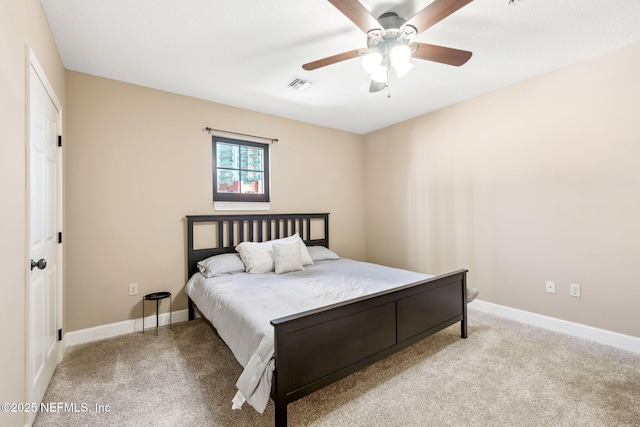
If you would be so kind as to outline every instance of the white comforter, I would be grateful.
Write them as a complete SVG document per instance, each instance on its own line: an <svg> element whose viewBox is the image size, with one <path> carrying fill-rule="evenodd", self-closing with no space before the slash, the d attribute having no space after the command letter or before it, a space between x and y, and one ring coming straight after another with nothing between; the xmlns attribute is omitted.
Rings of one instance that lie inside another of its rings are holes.
<svg viewBox="0 0 640 427"><path fill-rule="evenodd" d="M238 391L233 400L233 408L239 408L246 401L260 413L264 411L270 395L272 374L274 369L274 333L270 320L370 294L426 279L433 276L346 259L318 262L300 271L277 275L272 273L262 274L241 273L207 279L198 272L186 284L186 292L216 329L244 369L236 384Z"/></svg>

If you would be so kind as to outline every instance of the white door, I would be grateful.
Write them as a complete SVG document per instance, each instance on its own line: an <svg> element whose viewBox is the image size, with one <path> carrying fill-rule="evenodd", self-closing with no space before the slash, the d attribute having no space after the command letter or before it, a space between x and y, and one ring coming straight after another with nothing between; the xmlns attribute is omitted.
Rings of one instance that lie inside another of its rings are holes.
<svg viewBox="0 0 640 427"><path fill-rule="evenodd" d="M60 105L35 58L31 54L29 84L29 207L30 223L28 235L30 252L30 271L28 295L29 304L28 313L29 324L28 353L29 402L40 403L59 360L58 338L57 333L59 325L59 299L61 279L61 252L58 241L61 211L59 192L60 172L59 168L60 160L57 144L60 130ZM33 422L34 413L29 421Z"/></svg>

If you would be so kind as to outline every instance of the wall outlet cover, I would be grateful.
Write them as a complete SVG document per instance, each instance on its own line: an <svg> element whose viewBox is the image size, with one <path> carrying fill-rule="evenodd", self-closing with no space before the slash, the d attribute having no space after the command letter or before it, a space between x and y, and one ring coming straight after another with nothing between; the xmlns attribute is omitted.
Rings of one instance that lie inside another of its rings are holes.
<svg viewBox="0 0 640 427"><path fill-rule="evenodd" d="M570 295L574 297L581 297L581 286L578 284L570 284Z"/></svg>
<svg viewBox="0 0 640 427"><path fill-rule="evenodd" d="M546 292L551 293L555 293L555 282L553 281L546 281Z"/></svg>

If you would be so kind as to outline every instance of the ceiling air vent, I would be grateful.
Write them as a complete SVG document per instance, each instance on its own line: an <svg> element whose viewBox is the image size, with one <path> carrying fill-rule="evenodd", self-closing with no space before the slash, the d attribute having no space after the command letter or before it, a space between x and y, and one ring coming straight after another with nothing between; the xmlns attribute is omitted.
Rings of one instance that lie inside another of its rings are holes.
<svg viewBox="0 0 640 427"><path fill-rule="evenodd" d="M298 90L303 91L307 89L313 84L312 82L298 77L294 77L290 82L288 85L292 88Z"/></svg>

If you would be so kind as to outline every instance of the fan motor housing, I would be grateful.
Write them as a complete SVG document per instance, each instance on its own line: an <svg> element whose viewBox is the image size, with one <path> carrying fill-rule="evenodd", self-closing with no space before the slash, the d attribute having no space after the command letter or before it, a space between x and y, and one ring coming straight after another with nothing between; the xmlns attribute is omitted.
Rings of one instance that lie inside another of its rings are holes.
<svg viewBox="0 0 640 427"><path fill-rule="evenodd" d="M378 21L385 31L383 33L383 38L396 38L400 34L400 30L406 22L406 20L400 17L394 12L387 12L379 16Z"/></svg>
<svg viewBox="0 0 640 427"><path fill-rule="evenodd" d="M398 29L402 27L406 22L406 20L400 17L394 12L387 12L379 16L378 21L382 26L385 30L392 29Z"/></svg>
<svg viewBox="0 0 640 427"><path fill-rule="evenodd" d="M378 22L383 29L372 29L367 34L367 47L370 49L378 49L384 51L390 51L394 46L407 44L410 38L416 35L416 29L410 25L405 25L407 21L399 16L394 12L386 12L378 17Z"/></svg>

